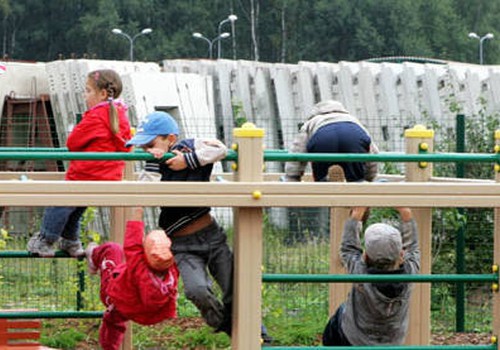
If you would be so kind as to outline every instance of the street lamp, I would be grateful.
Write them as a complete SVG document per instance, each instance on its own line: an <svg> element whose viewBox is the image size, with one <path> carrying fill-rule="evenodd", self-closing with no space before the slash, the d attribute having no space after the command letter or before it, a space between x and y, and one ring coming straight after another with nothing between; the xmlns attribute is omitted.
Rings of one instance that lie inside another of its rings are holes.
<svg viewBox="0 0 500 350"><path fill-rule="evenodd" d="M495 36L491 33L488 33L482 37L481 37L474 32L472 32L468 34L468 37L474 39L478 39L479 41L479 59L481 66L483 63L483 44L484 40L491 39L495 38L493 37Z"/></svg>
<svg viewBox="0 0 500 350"><path fill-rule="evenodd" d="M223 39L227 38L231 36L231 34L227 32L224 32L219 35L213 39L211 40L204 36L200 33L196 32L191 35L195 38L200 39L201 39L207 42L209 46L209 58L212 59L213 44Z"/></svg>
<svg viewBox="0 0 500 350"><path fill-rule="evenodd" d="M126 33L124 33L121 29L115 28L111 30L113 34L121 35L125 37L129 40L130 44L130 61L133 61L133 56L134 42L137 37L144 35L150 34L153 30L150 28L146 28L132 37Z"/></svg>
<svg viewBox="0 0 500 350"><path fill-rule="evenodd" d="M221 21L218 25L218 34L220 37L222 26L226 23L231 22L231 26L233 43L233 49L234 51L235 41L234 43L235 38L234 33L234 23L238 18L236 15L232 14L225 19ZM221 58L221 43L219 40L217 47L218 49L217 54L217 58Z"/></svg>

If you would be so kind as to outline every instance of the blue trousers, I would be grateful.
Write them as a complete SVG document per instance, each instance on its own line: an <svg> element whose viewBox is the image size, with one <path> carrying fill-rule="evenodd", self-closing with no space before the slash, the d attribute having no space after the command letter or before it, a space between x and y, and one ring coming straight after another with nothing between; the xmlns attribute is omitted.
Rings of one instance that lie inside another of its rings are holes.
<svg viewBox="0 0 500 350"><path fill-rule="evenodd" d="M370 148L371 140L370 136L357 124L349 122L341 122L328 124L320 128L312 135L307 144L307 153L368 153ZM329 167L334 164L340 165L343 169L347 182L358 182L364 179L366 167L364 162L311 162L313 176L315 181L322 181L327 175Z"/></svg>
<svg viewBox="0 0 500 350"><path fill-rule="evenodd" d="M60 237L70 240L79 240L80 222L82 217L87 207L47 207L44 212L42 223L40 230L40 236L44 238L49 243L55 243Z"/></svg>

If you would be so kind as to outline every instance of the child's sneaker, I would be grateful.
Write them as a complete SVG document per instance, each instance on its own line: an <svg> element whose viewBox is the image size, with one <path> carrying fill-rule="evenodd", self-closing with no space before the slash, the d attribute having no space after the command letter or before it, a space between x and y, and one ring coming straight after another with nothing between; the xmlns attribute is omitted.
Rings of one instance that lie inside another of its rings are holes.
<svg viewBox="0 0 500 350"><path fill-rule="evenodd" d="M99 245L94 242L92 242L88 244L86 249L85 250L85 254L88 266L88 270L90 274L97 274L98 270L98 269L95 265L92 259L92 256L94 249Z"/></svg>
<svg viewBox="0 0 500 350"><path fill-rule="evenodd" d="M63 238L62 238L60 242L60 249L68 253L70 256L75 257L80 257L84 255L85 255L85 251L83 250L82 243L78 240L70 240Z"/></svg>
<svg viewBox="0 0 500 350"><path fill-rule="evenodd" d="M55 256L55 250L52 244L48 242L42 237L38 231L36 234L31 237L27 244L27 250L33 254L37 254L38 256L45 257L51 257Z"/></svg>
<svg viewBox="0 0 500 350"><path fill-rule="evenodd" d="M345 175L343 169L340 165L333 165L328 168L328 172L327 179L330 182L346 182Z"/></svg>

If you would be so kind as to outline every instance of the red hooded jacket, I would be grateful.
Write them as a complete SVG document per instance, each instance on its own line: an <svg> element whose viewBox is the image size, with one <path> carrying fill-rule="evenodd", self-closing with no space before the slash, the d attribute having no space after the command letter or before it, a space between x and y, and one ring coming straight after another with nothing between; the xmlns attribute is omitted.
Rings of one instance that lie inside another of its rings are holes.
<svg viewBox="0 0 500 350"><path fill-rule="evenodd" d="M127 115L127 108L125 104L119 101L114 101L119 120L119 132L115 135L111 132L109 117L109 102L101 102L84 113L81 121L74 128L68 138L66 144L70 152L130 152L132 147L125 147L125 143L131 138L130 125ZM111 181L118 181L122 179L125 162L121 161L81 160L71 160L66 175L66 180Z"/></svg>
<svg viewBox="0 0 500 350"><path fill-rule="evenodd" d="M124 250L126 262L115 267L113 271L113 278L108 284L107 292L112 304L126 318L143 325L155 324L169 318L176 318L176 310L178 279L179 273L175 264L170 267L163 278L156 275L151 271L147 264L143 247L144 223L140 221L128 221L126 225L126 231L124 245Z"/></svg>

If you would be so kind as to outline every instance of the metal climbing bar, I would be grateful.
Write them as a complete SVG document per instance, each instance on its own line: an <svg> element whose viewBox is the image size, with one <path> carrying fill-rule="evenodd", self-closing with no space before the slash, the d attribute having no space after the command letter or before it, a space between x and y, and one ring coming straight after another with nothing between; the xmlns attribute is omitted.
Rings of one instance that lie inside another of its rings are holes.
<svg viewBox="0 0 500 350"><path fill-rule="evenodd" d="M347 153L342 154L320 153L291 153L278 150L265 150L264 155L264 161L335 161L349 162L362 161L385 162L451 162L455 163L472 162L500 163L500 153L494 153L490 154L486 153L467 154L461 153L430 153L410 154L393 152L388 152L376 154L369 154ZM0 149L0 160L152 160L155 158L150 154L143 151L135 151L130 153L112 152L71 152L59 150L57 151L43 150L31 151L15 151ZM237 152L229 150L225 160L231 161L235 161L239 158ZM172 153L166 153L163 159L168 159L174 156Z"/></svg>
<svg viewBox="0 0 500 350"><path fill-rule="evenodd" d="M263 274L262 281L270 283L289 283L293 282L310 283L352 282L418 282L422 283L431 282L464 282L477 283L486 282L499 283L499 273L493 273L491 274L417 274L413 275L405 274L396 275L386 274L378 274L374 275L364 274L357 275L349 274L344 275L324 274L316 274L312 275L304 274Z"/></svg>
<svg viewBox="0 0 500 350"><path fill-rule="evenodd" d="M104 315L102 311L0 311L0 319L9 318L21 319L44 318L50 319L61 318L100 318Z"/></svg>
<svg viewBox="0 0 500 350"><path fill-rule="evenodd" d="M38 255L30 253L29 251L0 251L0 258L42 258L38 256ZM55 251L55 256L49 258L73 258L64 251ZM82 260L85 258L83 257L79 258L76 259L80 260Z"/></svg>
<svg viewBox="0 0 500 350"><path fill-rule="evenodd" d="M263 349L278 350L310 350L314 349L318 350L322 349L339 350L366 350L370 349L397 350L487 350L497 350L498 348L497 344L492 344L490 345L429 345L387 346L337 346L333 347L323 346L313 346L305 347L293 346L289 347L281 346L277 346L263 347Z"/></svg>

